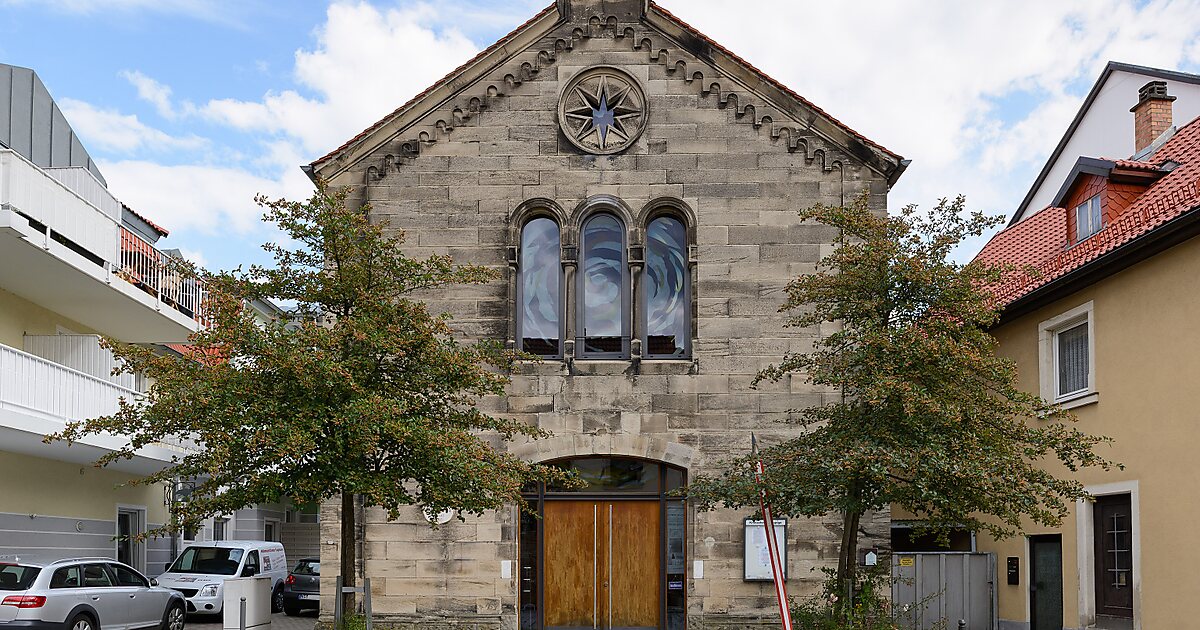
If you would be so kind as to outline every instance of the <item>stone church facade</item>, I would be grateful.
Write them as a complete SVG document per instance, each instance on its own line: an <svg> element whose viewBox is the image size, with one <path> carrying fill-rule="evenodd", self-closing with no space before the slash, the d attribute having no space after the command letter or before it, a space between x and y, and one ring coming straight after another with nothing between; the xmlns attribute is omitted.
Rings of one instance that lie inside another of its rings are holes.
<svg viewBox="0 0 1200 630"><path fill-rule="evenodd" d="M835 396L796 377L752 387L754 375L790 351L804 351L822 330L788 328L779 309L788 279L812 270L838 235L827 227L798 221L797 211L817 203L839 204L867 190L874 210L886 212L886 192L908 163L868 140L654 4L639 0L561 0L395 112L305 170L338 186L352 186L357 203L370 203L373 218L405 232L405 250L413 256L440 254L502 270L504 280L430 297L432 308L453 314L456 327L470 337L497 339L544 358L518 367L506 396L483 401L487 411L525 420L554 434L548 439L503 446L534 462L559 462L579 472L590 486L572 493L542 487L527 497L540 519L513 508L432 528L417 507L390 523L382 512L366 510L360 532L363 575L371 577L376 618L402 628L746 628L779 619L770 583L745 580L745 510L700 512L670 493L690 476L719 472L727 459L749 452L752 431L765 442L779 441L798 428L781 422L791 409L825 403ZM794 596L815 593L825 576L818 569L836 565L841 520L836 517L789 520L786 531L789 590ZM889 519L883 513L865 521L863 546L886 546ZM323 542L339 539L338 504L322 512ZM337 546L322 545L324 564L337 567ZM332 611L332 572L327 572L326 612Z"/></svg>

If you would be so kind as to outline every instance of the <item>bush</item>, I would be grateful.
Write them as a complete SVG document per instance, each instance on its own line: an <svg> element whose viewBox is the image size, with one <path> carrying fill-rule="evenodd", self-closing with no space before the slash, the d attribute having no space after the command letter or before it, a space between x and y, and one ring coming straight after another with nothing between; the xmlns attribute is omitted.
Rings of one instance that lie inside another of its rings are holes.
<svg viewBox="0 0 1200 630"><path fill-rule="evenodd" d="M798 601L793 601L791 609L795 628L799 630L901 630L893 619L890 595L890 576L886 570L888 566L883 564L861 572L852 597L847 601L848 593L840 592L835 573L832 569L823 569L827 577L821 595Z"/></svg>

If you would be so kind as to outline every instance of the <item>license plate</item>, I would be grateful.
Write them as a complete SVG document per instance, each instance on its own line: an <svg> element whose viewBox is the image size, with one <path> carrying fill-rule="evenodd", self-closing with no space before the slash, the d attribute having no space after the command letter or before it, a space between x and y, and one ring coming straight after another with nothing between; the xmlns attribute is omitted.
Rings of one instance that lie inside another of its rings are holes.
<svg viewBox="0 0 1200 630"><path fill-rule="evenodd" d="M302 594L298 594L297 597L301 600L315 600L319 598L319 595Z"/></svg>

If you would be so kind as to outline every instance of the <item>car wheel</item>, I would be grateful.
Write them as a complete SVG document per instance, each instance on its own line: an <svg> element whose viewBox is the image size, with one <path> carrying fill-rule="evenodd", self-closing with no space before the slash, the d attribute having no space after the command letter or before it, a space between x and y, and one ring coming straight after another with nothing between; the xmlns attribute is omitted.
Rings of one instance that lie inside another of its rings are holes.
<svg viewBox="0 0 1200 630"><path fill-rule="evenodd" d="M277 586L274 591L272 597L272 613L284 612L284 596L282 586Z"/></svg>
<svg viewBox="0 0 1200 630"><path fill-rule="evenodd" d="M70 630L99 630L99 628L94 622L90 616L81 613L72 618L67 627Z"/></svg>
<svg viewBox="0 0 1200 630"><path fill-rule="evenodd" d="M161 630L183 630L185 623L185 610L182 604L176 603L171 605L165 615Z"/></svg>

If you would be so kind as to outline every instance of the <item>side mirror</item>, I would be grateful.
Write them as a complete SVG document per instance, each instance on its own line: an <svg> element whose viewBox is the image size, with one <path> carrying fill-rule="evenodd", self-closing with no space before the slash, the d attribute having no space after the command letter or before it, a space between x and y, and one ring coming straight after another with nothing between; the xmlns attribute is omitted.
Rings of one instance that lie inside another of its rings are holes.
<svg viewBox="0 0 1200 630"><path fill-rule="evenodd" d="M257 574L257 572L255 568L251 566L248 566L243 569L241 573L241 577L251 577Z"/></svg>
<svg viewBox="0 0 1200 630"><path fill-rule="evenodd" d="M151 587L155 587L159 586L159 581L155 578L151 578L149 582Z"/></svg>
<svg viewBox="0 0 1200 630"><path fill-rule="evenodd" d="M171 563L165 563L164 565L163 572L169 572L172 565Z"/></svg>

